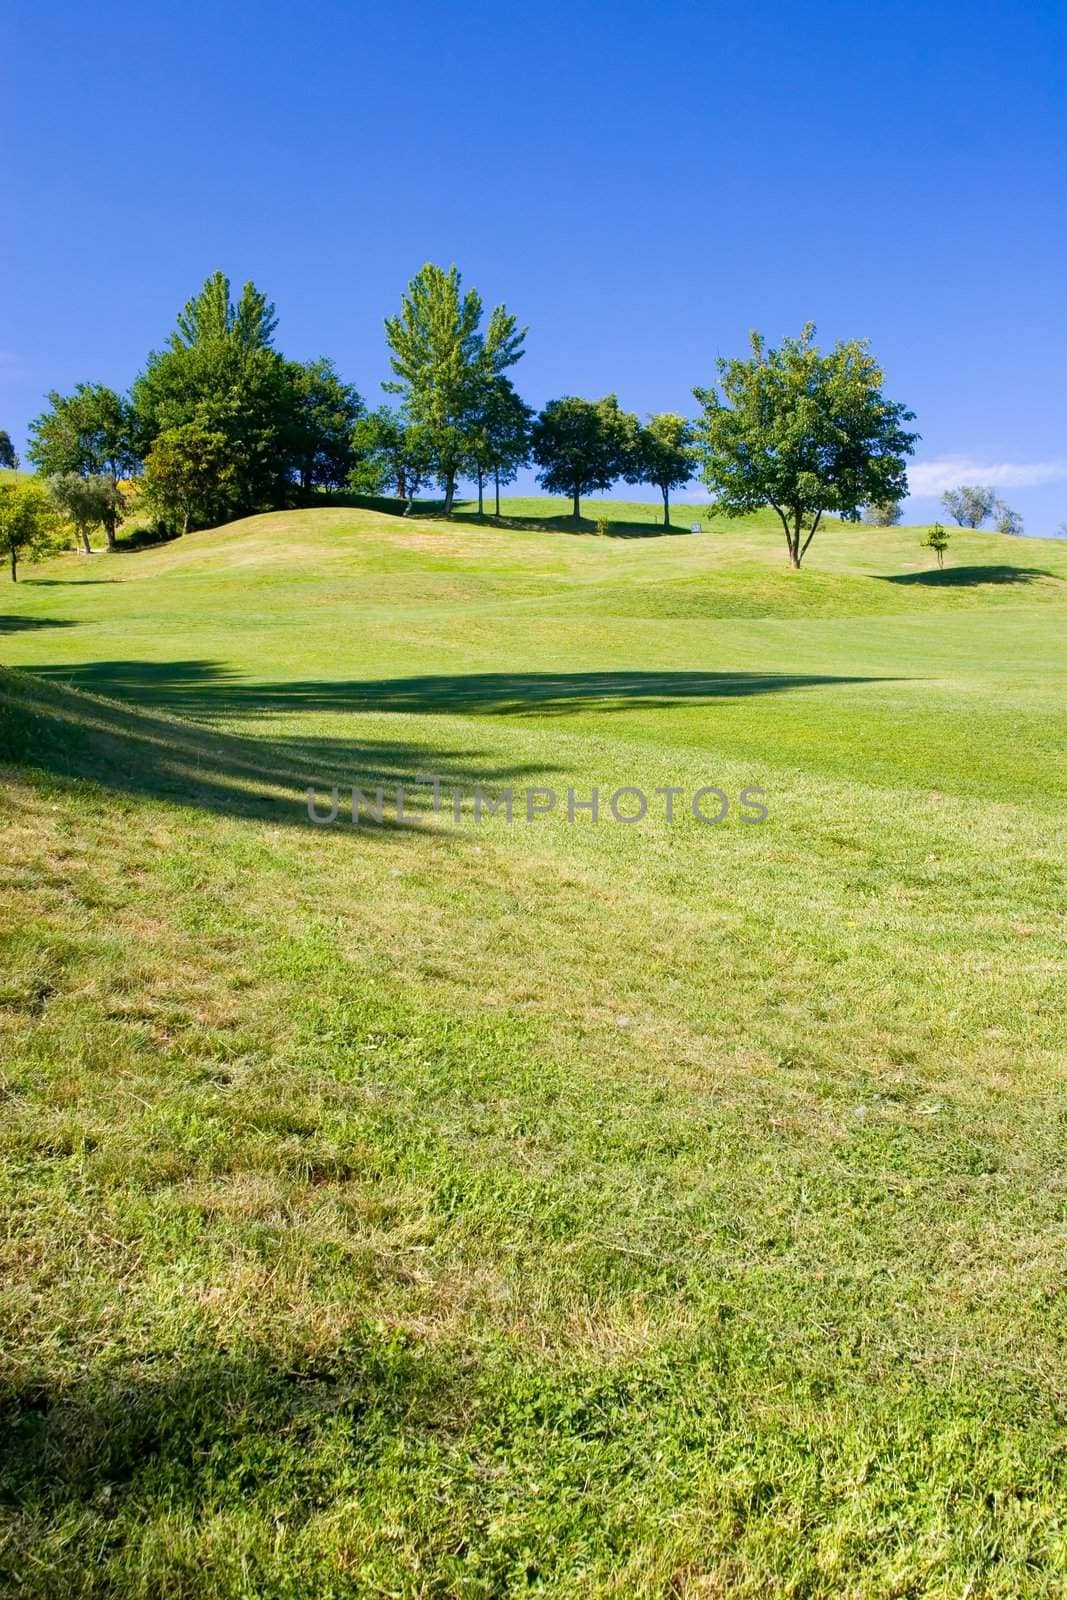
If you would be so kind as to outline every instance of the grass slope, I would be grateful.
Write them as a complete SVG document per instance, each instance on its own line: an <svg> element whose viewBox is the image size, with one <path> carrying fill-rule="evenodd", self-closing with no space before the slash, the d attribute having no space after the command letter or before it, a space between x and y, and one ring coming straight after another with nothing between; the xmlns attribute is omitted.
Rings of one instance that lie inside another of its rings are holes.
<svg viewBox="0 0 1067 1600"><path fill-rule="evenodd" d="M0 688L2 1166L0 1588L36 1596L1055 1595L1065 1566L1063 1212L1067 550L961 533L943 579L927 572L914 530L827 529L796 576L766 522L693 537L609 539L530 528L522 505L504 530L336 510L264 517L139 553L34 568L2 603ZM766 789L769 822L615 824L536 818L311 829L302 810L308 780L397 782L431 770L463 786L721 787Z"/></svg>

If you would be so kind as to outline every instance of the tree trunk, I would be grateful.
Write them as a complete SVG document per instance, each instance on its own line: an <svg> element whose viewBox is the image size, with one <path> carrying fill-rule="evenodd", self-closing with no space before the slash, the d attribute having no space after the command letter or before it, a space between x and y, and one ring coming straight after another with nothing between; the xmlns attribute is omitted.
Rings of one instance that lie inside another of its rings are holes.
<svg viewBox="0 0 1067 1600"><path fill-rule="evenodd" d="M663 525L665 529L669 529L670 525L669 500L669 492L667 487L663 487L662 491L664 504Z"/></svg>
<svg viewBox="0 0 1067 1600"><path fill-rule="evenodd" d="M10 560L11 578L12 582L17 582L17 553L15 543L12 541L10 545Z"/></svg>
<svg viewBox="0 0 1067 1600"><path fill-rule="evenodd" d="M82 553L87 556L92 553L87 531L85 524L78 524L78 531L82 544Z"/></svg>
<svg viewBox="0 0 1067 1600"><path fill-rule="evenodd" d="M455 492L455 472L450 472L446 478L446 490L444 508L444 515L449 518L452 514Z"/></svg>
<svg viewBox="0 0 1067 1600"><path fill-rule="evenodd" d="M483 472L479 467L477 475L478 497L478 512L479 518L484 517L483 490Z"/></svg>
<svg viewBox="0 0 1067 1600"><path fill-rule="evenodd" d="M499 520L500 514L500 484L499 471L494 472L495 488L495 515Z"/></svg>
<svg viewBox="0 0 1067 1600"><path fill-rule="evenodd" d="M580 521L580 493L579 488L575 486L573 494L573 518L576 523Z"/></svg>
<svg viewBox="0 0 1067 1600"><path fill-rule="evenodd" d="M189 530L190 514L188 507L184 511L181 533L182 536L187 535Z"/></svg>
<svg viewBox="0 0 1067 1600"><path fill-rule="evenodd" d="M117 547L117 543L114 522L104 524L107 546L108 550L114 552Z"/></svg>

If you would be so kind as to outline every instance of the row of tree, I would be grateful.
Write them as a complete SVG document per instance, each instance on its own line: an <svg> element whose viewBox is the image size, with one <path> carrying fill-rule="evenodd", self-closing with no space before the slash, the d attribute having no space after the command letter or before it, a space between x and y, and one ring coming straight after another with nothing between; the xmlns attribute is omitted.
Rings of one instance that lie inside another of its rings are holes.
<svg viewBox="0 0 1067 1600"><path fill-rule="evenodd" d="M619 481L654 484L662 495L664 524L670 526L670 493L700 475L720 512L735 516L770 506L782 522L790 564L798 568L825 515L892 523L907 490L906 461L918 436L906 428L914 414L883 393L883 374L865 342L845 341L823 354L810 327L774 348L754 333L747 358L719 360L716 384L693 390L701 411L695 422L667 412L641 422L611 395L596 400L564 395L536 413L520 398L508 374L523 355L526 332L504 305L486 315L478 291L464 288L458 269L426 264L409 284L398 313L384 322L392 375L384 386L398 403L371 411L326 357L304 363L286 359L275 347L276 309L251 282L234 301L227 277L217 272L185 306L165 348L152 353L126 396L99 384L81 384L70 394L49 393L47 409L31 424L28 454L87 550L94 525L113 547L131 479L158 522L173 532L308 501L323 489L351 488L374 495L390 488L410 505L422 484L438 484L450 515L460 479L475 481L481 513L487 483L499 490L532 461L546 490L569 496L577 520L583 497ZM964 488L953 514L975 526L995 512L1014 518L994 497L982 516L968 498L988 492Z"/></svg>

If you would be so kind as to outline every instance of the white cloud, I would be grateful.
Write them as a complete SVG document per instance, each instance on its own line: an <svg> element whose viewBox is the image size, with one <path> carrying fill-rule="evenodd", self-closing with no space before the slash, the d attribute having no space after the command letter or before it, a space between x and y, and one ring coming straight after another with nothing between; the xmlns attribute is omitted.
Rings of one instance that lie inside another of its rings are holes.
<svg viewBox="0 0 1067 1600"><path fill-rule="evenodd" d="M940 457L929 462L919 462L908 467L909 493L915 497L935 497L962 484L977 484L1003 488L1029 488L1067 479L1067 462L1023 463L982 463L968 457Z"/></svg>

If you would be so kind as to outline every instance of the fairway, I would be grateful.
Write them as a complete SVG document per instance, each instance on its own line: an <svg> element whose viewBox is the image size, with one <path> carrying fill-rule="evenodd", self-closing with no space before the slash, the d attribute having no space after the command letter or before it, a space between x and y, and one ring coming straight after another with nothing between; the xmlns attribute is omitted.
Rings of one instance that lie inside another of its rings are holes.
<svg viewBox="0 0 1067 1600"><path fill-rule="evenodd" d="M913 529L826 523L796 573L773 515L715 522L686 505L659 534L660 507L587 500L583 531L568 528L568 501L505 501L502 525L336 507L259 516L138 551L26 564L0 600L0 1092L0 1318L0 1592L30 1596L403 1597L1049 1597L1064 1594L1064 1146L1067 1133L1067 544L953 529L944 573ZM390 793L431 773L464 797L454 810L399 819ZM346 818L345 789L386 789L383 823ZM309 824L307 785L342 791L336 824ZM643 821L614 821L608 798L625 786L651 798ZM731 802L719 826L696 820L688 799L713 786ZM514 816L475 814L473 788L516 794ZM557 806L527 821L525 791L551 788ZM758 788L768 819L753 826L735 801ZM667 821L660 789L683 796Z"/></svg>

